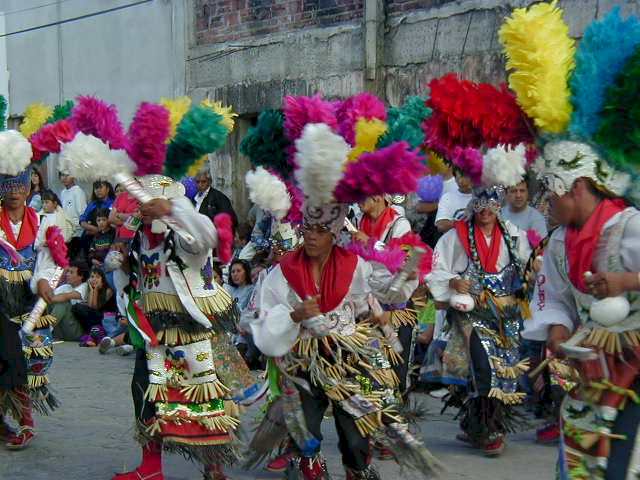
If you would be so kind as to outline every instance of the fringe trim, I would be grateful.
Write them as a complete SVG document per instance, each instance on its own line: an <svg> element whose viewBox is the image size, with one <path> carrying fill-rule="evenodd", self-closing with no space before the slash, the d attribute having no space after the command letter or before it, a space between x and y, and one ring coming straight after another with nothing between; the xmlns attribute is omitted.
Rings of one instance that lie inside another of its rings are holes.
<svg viewBox="0 0 640 480"><path fill-rule="evenodd" d="M162 344L171 346L182 345L188 345L188 344L210 339L214 336L214 332L210 331L191 333L177 327L173 327L158 332L157 335L158 342Z"/></svg>
<svg viewBox="0 0 640 480"><path fill-rule="evenodd" d="M25 358L29 359L34 356L36 356L45 359L50 358L54 356L53 347L23 347L23 351Z"/></svg>
<svg viewBox="0 0 640 480"><path fill-rule="evenodd" d="M225 385L217 379L216 381L201 384L184 386L180 391L190 402L197 403L205 403L214 399L222 398L231 391ZM152 384L147 387L144 398L151 402L161 401L166 402L168 398L168 386L164 384Z"/></svg>
<svg viewBox="0 0 640 480"><path fill-rule="evenodd" d="M9 414L14 420L19 421L22 415L22 402L19 395L15 391L11 390L0 390L0 413L4 415Z"/></svg>
<svg viewBox="0 0 640 480"><path fill-rule="evenodd" d="M600 350L602 350L611 355L617 355L622 353L622 336L617 333L608 331L608 330L600 328L593 328L584 342L584 344L595 347ZM638 340L629 335L629 339Z"/></svg>
<svg viewBox="0 0 640 480"><path fill-rule="evenodd" d="M498 400L506 405L516 405L522 403L526 397L526 393L504 393L501 389L493 387L490 391L488 397L490 398L494 398Z"/></svg>
<svg viewBox="0 0 640 480"><path fill-rule="evenodd" d="M382 411L378 411L361 417L354 420L355 424L359 432L362 437L366 437L370 436L378 430L383 427L382 416Z"/></svg>
<svg viewBox="0 0 640 480"><path fill-rule="evenodd" d="M529 359L524 359L515 365L511 367L505 366L504 360L498 357L492 356L491 355L490 359L492 367L495 369L498 376L499 377L507 379L516 379L528 371L530 367Z"/></svg>
<svg viewBox="0 0 640 480"><path fill-rule="evenodd" d="M56 317L50 314L46 314L41 316L36 323L34 329L40 329L57 326L58 321ZM17 317L11 319L12 322L22 325L26 321L30 315L30 312Z"/></svg>
<svg viewBox="0 0 640 480"><path fill-rule="evenodd" d="M143 300L145 314L156 311L167 311L186 314L187 312L182 304L178 295L174 295L156 292L149 292L144 295ZM205 297L194 297L194 301L198 307L204 314L209 316L218 315L226 312L232 307L233 301L229 294L222 288L217 288L213 295Z"/></svg>
<svg viewBox="0 0 640 480"><path fill-rule="evenodd" d="M0 278L7 280L10 283L20 283L25 282L31 280L33 274L30 270L18 271L12 271L4 269L0 269Z"/></svg>
<svg viewBox="0 0 640 480"><path fill-rule="evenodd" d="M407 308L403 309L397 310L392 310L391 313L390 323L394 328L398 328L401 326L415 326L417 321L417 314L415 310Z"/></svg>
<svg viewBox="0 0 640 480"><path fill-rule="evenodd" d="M230 392L230 389L226 387L223 383L218 380L213 382L195 385L191 385L181 388L180 392L187 397L188 400L195 403L204 403L214 399L223 398L226 394Z"/></svg>
<svg viewBox="0 0 640 480"><path fill-rule="evenodd" d="M47 375L28 375L28 389L33 390L46 386L50 383Z"/></svg>
<svg viewBox="0 0 640 480"><path fill-rule="evenodd" d="M401 355L396 352L390 345L385 345L384 348L385 355L391 364L391 365L396 366L402 364L404 361Z"/></svg>

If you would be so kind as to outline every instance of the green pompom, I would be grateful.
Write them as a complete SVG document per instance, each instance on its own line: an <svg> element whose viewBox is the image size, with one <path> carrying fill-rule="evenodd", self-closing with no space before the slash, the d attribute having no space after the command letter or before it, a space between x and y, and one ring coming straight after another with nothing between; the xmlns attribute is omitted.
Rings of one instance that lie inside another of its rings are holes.
<svg viewBox="0 0 640 480"><path fill-rule="evenodd" d="M6 130L6 123L7 103L6 99L4 96L0 95L0 131L2 131Z"/></svg>
<svg viewBox="0 0 640 480"><path fill-rule="evenodd" d="M229 131L222 125L223 117L212 110L202 106L194 106L187 112L178 125L176 135L168 147L167 158L165 164L165 175L175 178L181 178L194 163L202 156L213 152L223 146L228 136Z"/></svg>
<svg viewBox="0 0 640 480"><path fill-rule="evenodd" d="M397 141L406 141L413 148L418 148L424 143L424 133L422 129L422 122L431 115L431 109L427 107L425 98L417 96L413 96L408 98L402 106L390 108L388 114L388 131L379 139L377 148L383 148Z"/></svg>
<svg viewBox="0 0 640 480"><path fill-rule="evenodd" d="M257 124L249 129L249 131L242 141L240 147L240 152L249 158L254 167L261 166L265 168L274 170L280 174L283 178L288 178L292 171L292 167L287 159L287 152L291 144L284 134L284 117L281 111L275 110L265 110L258 117Z"/></svg>
<svg viewBox="0 0 640 480"><path fill-rule="evenodd" d="M637 49L617 78L616 82L608 90L601 117L600 127L594 138L597 143L602 147L610 164L615 168L637 176L640 163L640 49Z"/></svg>
<svg viewBox="0 0 640 480"><path fill-rule="evenodd" d="M54 123L60 120L62 120L70 117L75 103L71 100L67 100L65 103L57 105L54 107L52 115L48 118L46 123Z"/></svg>

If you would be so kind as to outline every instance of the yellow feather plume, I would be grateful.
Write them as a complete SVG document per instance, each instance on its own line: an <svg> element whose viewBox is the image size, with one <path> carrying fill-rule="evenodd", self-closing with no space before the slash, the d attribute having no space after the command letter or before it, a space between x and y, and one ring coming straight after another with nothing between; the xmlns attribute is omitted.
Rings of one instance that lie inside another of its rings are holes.
<svg viewBox="0 0 640 480"><path fill-rule="evenodd" d="M432 151L428 151L428 166L432 175L443 175L448 172L450 167L446 164L443 158L437 153Z"/></svg>
<svg viewBox="0 0 640 480"><path fill-rule="evenodd" d="M47 120L53 113L53 108L40 102L30 104L26 107L23 120L19 127L19 130L24 137L28 138L41 128L45 124Z"/></svg>
<svg viewBox="0 0 640 480"><path fill-rule="evenodd" d="M173 99L167 98L161 98L160 103L170 111L170 135L166 142L168 143L175 137L178 125L191 106L191 98L184 96Z"/></svg>
<svg viewBox="0 0 640 480"><path fill-rule="evenodd" d="M204 167L208 160L208 155L204 155L198 159L194 164L190 166L188 170L186 175L189 177L192 177L199 173Z"/></svg>
<svg viewBox="0 0 640 480"><path fill-rule="evenodd" d="M355 161L362 153L374 151L379 139L387 130L387 124L383 121L375 118L370 120L361 117L356 123L355 146L350 152L348 157L348 161Z"/></svg>
<svg viewBox="0 0 640 480"><path fill-rule="evenodd" d="M562 11L556 7L557 0L550 3L539 3L528 9L522 8L516 9L499 30L499 37L507 57L507 69L511 71L509 78L509 86L516 93L519 104L528 115L534 119L536 126L548 132L557 133L564 131L569 123L572 111L568 81L574 67L575 41L569 37L569 28L562 18Z"/></svg>
<svg viewBox="0 0 640 480"><path fill-rule="evenodd" d="M238 115L232 111L232 107L223 107L221 102L217 102L206 99L201 102L202 107L203 106L211 109L223 117L222 125L230 132L233 130L235 124L234 119Z"/></svg>

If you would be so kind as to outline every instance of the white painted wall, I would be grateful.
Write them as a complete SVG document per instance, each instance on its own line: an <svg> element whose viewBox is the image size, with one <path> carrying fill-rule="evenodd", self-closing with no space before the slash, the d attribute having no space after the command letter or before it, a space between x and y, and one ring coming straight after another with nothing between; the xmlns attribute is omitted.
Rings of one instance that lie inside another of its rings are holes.
<svg viewBox="0 0 640 480"><path fill-rule="evenodd" d="M156 101L162 96L175 96L185 94L185 4L191 0L155 0L148 3L102 15L40 30L6 37L7 68L3 68L2 39L0 39L0 94L2 89L2 70L8 69L10 113L19 115L30 102L39 101L54 105L81 94L93 94L118 106L123 123L128 124L137 105L142 101ZM136 0L4 0L0 0L0 10L5 16L6 32L12 32L131 3Z"/></svg>

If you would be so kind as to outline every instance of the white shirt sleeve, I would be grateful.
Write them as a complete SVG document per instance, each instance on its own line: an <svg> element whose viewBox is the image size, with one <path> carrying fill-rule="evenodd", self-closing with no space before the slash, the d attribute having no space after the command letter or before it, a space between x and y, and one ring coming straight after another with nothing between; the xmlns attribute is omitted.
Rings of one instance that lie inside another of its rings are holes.
<svg viewBox="0 0 640 480"><path fill-rule="evenodd" d="M87 206L86 194L78 185L78 188L72 188L73 200L76 211L76 217L79 222L79 217L83 214Z"/></svg>
<svg viewBox="0 0 640 480"><path fill-rule="evenodd" d="M453 229L444 234L438 241L434 251L432 272L426 278L431 293L436 301L444 302L448 302L455 291L449 287L449 281L454 278L460 277L461 273L465 271L468 263L468 259L458 238L457 230Z"/></svg>
<svg viewBox="0 0 640 480"><path fill-rule="evenodd" d="M435 222L442 220L448 220L452 221L454 212L452 210L452 199L450 193L444 193L440 199L436 215Z"/></svg>
<svg viewBox="0 0 640 480"><path fill-rule="evenodd" d="M186 251L194 255L206 252L216 247L218 242L218 237L217 232L212 222L208 217L197 212L191 202L185 197L179 197L171 200L172 206L171 218L183 231L192 237L187 239L179 230L175 232L179 239L181 247Z"/></svg>
<svg viewBox="0 0 640 480"><path fill-rule="evenodd" d="M554 253L559 248L563 248L561 237L564 233L564 229L556 231L550 240L544 257L542 270L537 277L537 282L531 304L532 318L524 321L523 338L543 341L547 339L549 328L554 325L563 325L572 333L579 321L579 318L572 291L567 279L564 279L560 273Z"/></svg>
<svg viewBox="0 0 640 480"><path fill-rule="evenodd" d="M279 357L285 355L293 346L300 331L300 324L293 322L291 315L294 309L289 302L290 287L278 265L267 277L263 283L260 291L258 304L260 309L258 318L251 321L250 325L254 341L259 350L268 357Z"/></svg>
<svg viewBox="0 0 640 480"><path fill-rule="evenodd" d="M638 213L629 219L625 227L620 247L621 251L622 262L625 269L631 272L640 272L640 248L638 248L640 241L640 214Z"/></svg>

